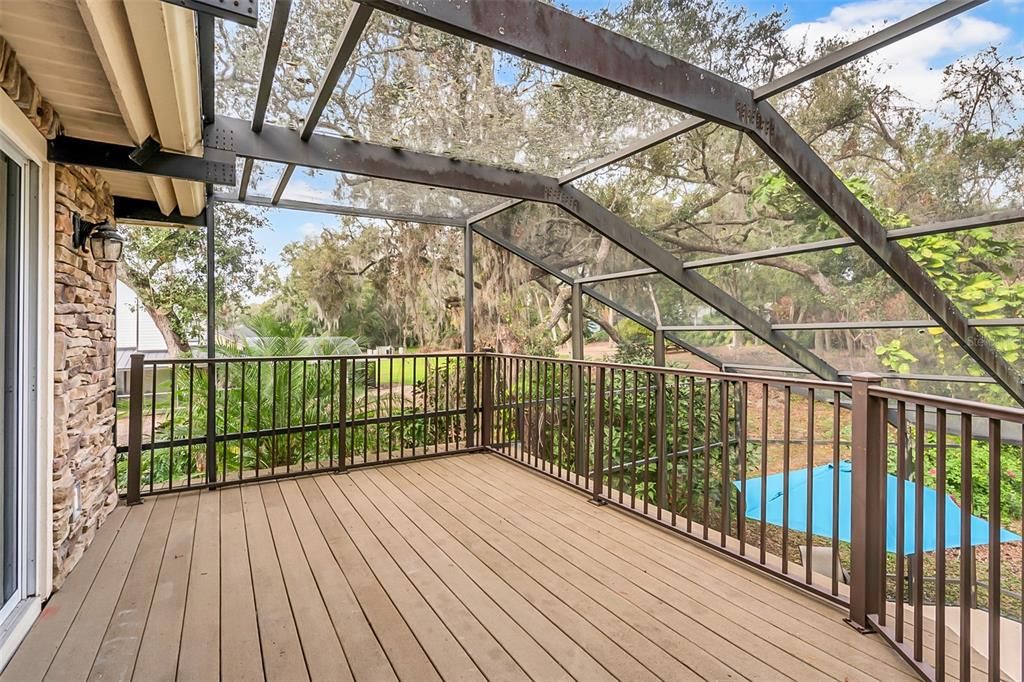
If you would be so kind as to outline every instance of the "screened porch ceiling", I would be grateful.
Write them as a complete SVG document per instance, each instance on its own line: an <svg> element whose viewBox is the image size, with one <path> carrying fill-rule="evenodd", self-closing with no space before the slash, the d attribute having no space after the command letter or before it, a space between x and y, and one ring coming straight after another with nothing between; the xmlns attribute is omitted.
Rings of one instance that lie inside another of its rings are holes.
<svg viewBox="0 0 1024 682"><path fill-rule="evenodd" d="M609 14L600 12L577 16L544 4L501 0L369 0L315 3L264 0L255 27L203 13L201 1L198 43L207 135L206 178L214 201L465 228L467 249L505 248L600 307L608 307L720 368L811 373L830 380L872 367L845 366L843 356L810 350L817 332L873 332L882 345L912 333L932 336L931 354L902 377L945 385L982 382L1000 386L1008 400L1024 403L1018 359L997 348L992 332L1024 334L1021 310L1001 310L977 320L942 293L900 245L902 240L983 228L1018 232L1024 220L1019 193L1004 187L981 215L937 213L912 224L886 224L825 165L813 121L785 119L788 98L799 97L816 82L944 22L967 18L984 0L948 0L923 9L908 2L894 23L841 36L824 49L793 52L784 44L763 43L754 58L729 46L699 54L663 34L644 36L648 46L602 27ZM824 218L814 234L779 230L767 246L721 245L684 238L658 227L665 216L693 215L694 185L658 163L673 146L718 137L752 146ZM886 308L782 322L742 285L752 278L768 281L775 300L798 300L808 292L796 283L795 269L829 259L824 287L841 301L851 272L885 281L893 289ZM662 213L638 213L606 196L615 183L638 172L657 193ZM469 102L457 115L436 103L438 87ZM497 95L472 105L475 85L486 86ZM573 111L609 112L578 126ZM744 353L730 354L715 334L727 334ZM329 195L308 192L310 185L334 187ZM332 34L309 29L323 24L338 26Z"/></svg>

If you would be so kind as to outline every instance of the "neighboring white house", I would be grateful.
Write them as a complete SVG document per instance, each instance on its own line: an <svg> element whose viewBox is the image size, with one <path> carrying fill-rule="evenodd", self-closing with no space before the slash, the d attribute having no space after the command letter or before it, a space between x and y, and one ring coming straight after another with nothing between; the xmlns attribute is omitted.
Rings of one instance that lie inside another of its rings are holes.
<svg viewBox="0 0 1024 682"><path fill-rule="evenodd" d="M117 281L117 300L115 320L116 326L116 343L119 353L124 350L148 352L152 351L167 352L167 347L162 335L152 318L141 304L136 294L124 283Z"/></svg>

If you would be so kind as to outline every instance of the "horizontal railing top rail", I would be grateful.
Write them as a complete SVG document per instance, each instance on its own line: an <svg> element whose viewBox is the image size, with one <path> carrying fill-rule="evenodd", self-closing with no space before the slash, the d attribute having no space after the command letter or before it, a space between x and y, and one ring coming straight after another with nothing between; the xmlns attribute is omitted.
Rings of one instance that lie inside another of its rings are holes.
<svg viewBox="0 0 1024 682"><path fill-rule="evenodd" d="M137 354L143 356L142 364L146 366L159 366L201 364L229 364L242 363L303 361L314 362L360 360L416 359L431 358L479 357L485 353L453 352L440 352L372 354L347 354L333 355L329 354L266 356L252 355L228 355L211 358L203 357L147 358L144 353Z"/></svg>
<svg viewBox="0 0 1024 682"><path fill-rule="evenodd" d="M692 377L706 378L711 380L740 381L777 386L787 385L793 387L820 389L824 391L839 391L849 393L852 389L852 383L834 382L824 380L796 378L777 376L662 366L621 363L610 361L585 360L517 354L493 353L495 357L534 362L554 362L571 366L600 367L617 370L623 370Z"/></svg>
<svg viewBox="0 0 1024 682"><path fill-rule="evenodd" d="M961 399L880 386L873 385L868 389L871 396L885 400L910 403L941 409L951 412L956 412L989 419L1013 422L1024 424L1024 409Z"/></svg>

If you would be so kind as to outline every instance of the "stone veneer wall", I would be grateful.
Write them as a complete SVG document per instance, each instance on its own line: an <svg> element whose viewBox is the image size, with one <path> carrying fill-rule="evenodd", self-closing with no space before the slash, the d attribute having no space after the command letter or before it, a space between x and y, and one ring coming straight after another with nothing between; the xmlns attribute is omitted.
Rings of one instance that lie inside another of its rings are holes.
<svg viewBox="0 0 1024 682"><path fill-rule="evenodd" d="M116 274L114 266L98 266L91 256L72 248L72 216L77 213L90 222L113 221L113 204L108 185L97 172L87 169L58 165L55 169L55 310L53 503L53 567L54 589L59 587L92 540L98 528L117 502L113 432L115 417L115 316ZM21 65L10 45L0 36L0 86L46 139L53 139L62 129L60 118ZM75 511L76 487L81 507Z"/></svg>
<svg viewBox="0 0 1024 682"><path fill-rule="evenodd" d="M58 165L55 171L55 316L53 514L54 587L58 588L92 540L97 529L117 503L115 451L113 436L115 417L115 339L116 266L101 265L72 246L72 214L77 213L90 222L113 221L113 204L108 186L94 170ZM79 489L80 511L74 511L75 488Z"/></svg>

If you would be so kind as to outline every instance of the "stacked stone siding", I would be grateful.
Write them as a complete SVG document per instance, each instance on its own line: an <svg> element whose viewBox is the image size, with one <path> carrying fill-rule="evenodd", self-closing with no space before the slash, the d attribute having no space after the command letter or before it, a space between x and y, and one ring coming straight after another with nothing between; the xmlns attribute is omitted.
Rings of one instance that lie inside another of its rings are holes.
<svg viewBox="0 0 1024 682"><path fill-rule="evenodd" d="M116 266L97 264L90 254L76 250L72 244L72 216L76 213L89 222L113 221L112 197L105 181L93 170L58 165L55 170L55 312L53 514L54 587L58 588L94 537L96 530L117 503L113 432L115 417L115 320ZM76 485L79 489L80 511L74 509Z"/></svg>

